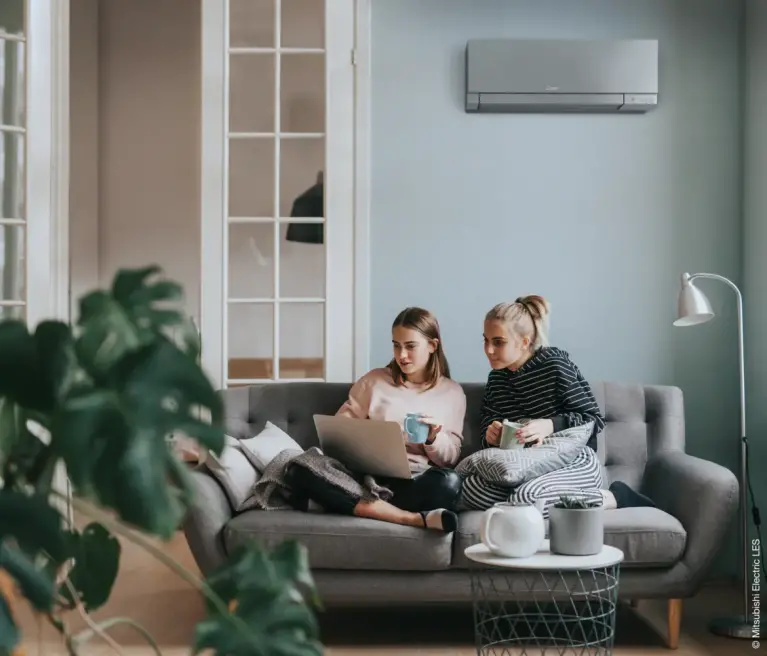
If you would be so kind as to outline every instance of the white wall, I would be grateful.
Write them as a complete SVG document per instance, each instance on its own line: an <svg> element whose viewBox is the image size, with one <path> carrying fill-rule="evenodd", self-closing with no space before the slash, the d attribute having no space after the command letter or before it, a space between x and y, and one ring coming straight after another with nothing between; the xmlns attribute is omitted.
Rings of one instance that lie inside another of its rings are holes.
<svg viewBox="0 0 767 656"><path fill-rule="evenodd" d="M100 284L99 247L99 180L100 176L99 157L99 85L98 0L71 0L70 47L70 131L70 230L71 294L75 316L77 299Z"/></svg>
<svg viewBox="0 0 767 656"><path fill-rule="evenodd" d="M198 315L200 286L199 196L200 132L200 4L187 0L114 0L99 3L100 171L100 279L104 285L119 268L157 262L163 266L169 276L184 283L189 314Z"/></svg>
<svg viewBox="0 0 767 656"><path fill-rule="evenodd" d="M198 318L200 287L200 102L201 13L199 3L192 0L72 0L71 96L72 164L71 222L73 299L98 284L107 285L118 268L159 263L169 276L185 285L187 312ZM235 225L230 235L230 297L273 296L274 234L272 225ZM268 141L250 141L232 148L231 214L272 216L274 209L273 149ZM282 130L323 130L324 121L323 73L319 58L288 61L283 86ZM319 297L324 295L325 246L286 243L282 226L280 245L280 283L282 296ZM273 78L268 67L233 66L233 129L265 130L252 124L274 114ZM303 139L288 143L282 152L280 213L288 217L293 198L312 185L325 160L321 144ZM272 357L272 313L268 306L233 306L230 315L230 357ZM323 351L322 306L287 306L282 311L281 355L288 357L321 357ZM304 2L283 3L292 11L283 21L294 44L316 46L323 27ZM268 32L262 26L273 19L268 15L234 15L234 41L259 41ZM247 5L233 2L233 10Z"/></svg>

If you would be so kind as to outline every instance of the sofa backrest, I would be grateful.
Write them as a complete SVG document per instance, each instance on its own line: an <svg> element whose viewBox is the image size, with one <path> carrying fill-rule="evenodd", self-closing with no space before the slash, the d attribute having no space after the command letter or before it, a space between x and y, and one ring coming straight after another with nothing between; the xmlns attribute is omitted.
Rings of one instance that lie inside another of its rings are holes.
<svg viewBox="0 0 767 656"><path fill-rule="evenodd" d="M630 384L598 381L591 384L596 398L606 420L606 426L598 438L599 459L604 464L609 481L619 479L633 486L639 486L647 459L661 451L685 449L683 394L677 387ZM305 448L318 444L313 414L335 414L347 397L350 383L293 382L255 385L228 389L222 392L226 403L228 433L237 438L251 437L262 430L266 422L270 421L284 430ZM464 383L463 387L467 397L467 410L464 428L464 457L480 448L479 426L484 383Z"/></svg>

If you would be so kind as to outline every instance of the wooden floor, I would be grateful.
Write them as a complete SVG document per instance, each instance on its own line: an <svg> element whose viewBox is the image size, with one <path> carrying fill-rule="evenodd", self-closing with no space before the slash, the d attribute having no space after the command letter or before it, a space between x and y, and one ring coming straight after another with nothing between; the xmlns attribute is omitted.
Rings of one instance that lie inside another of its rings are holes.
<svg viewBox="0 0 767 656"><path fill-rule="evenodd" d="M340 616L332 618L325 633L328 656L372 655L411 656L467 656L474 653L470 613L465 610L450 611L397 609L384 612L371 611L368 615ZM188 655L195 622L202 617L202 604L194 590L150 557L130 545L124 545L123 567L110 603L96 615L96 619L126 615L139 622L153 634L165 656ZM708 587L696 599L686 601L679 650L672 652L663 647L653 625L665 632L665 603L645 602L638 607L639 618L630 622L629 635L619 635L615 656L648 656L664 654L668 656L728 656L767 653L767 646L755 650L750 642L715 638L707 632L706 623L711 617L737 610L737 592L725 587ZM51 629L38 622L29 614L23 613L20 619L25 631L26 656L56 656L67 654ZM142 643L140 636L122 627L112 633L125 656L148 656L155 653ZM183 536L179 533L165 548L189 569L197 571ZM80 654L98 656L116 653L111 647L94 640ZM399 638L393 638L392 624L402 632ZM72 627L81 627L83 622L73 616Z"/></svg>

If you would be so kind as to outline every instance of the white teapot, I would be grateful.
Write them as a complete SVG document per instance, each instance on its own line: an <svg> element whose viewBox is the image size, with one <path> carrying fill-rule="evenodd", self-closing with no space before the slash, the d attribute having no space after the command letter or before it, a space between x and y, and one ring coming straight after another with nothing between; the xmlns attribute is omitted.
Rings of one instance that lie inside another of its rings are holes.
<svg viewBox="0 0 767 656"><path fill-rule="evenodd" d="M481 530L481 541L492 553L498 556L508 558L526 558L536 553L541 546L545 538L545 525L542 511L544 503L540 500L534 505L517 505L511 502L497 503L485 512Z"/></svg>

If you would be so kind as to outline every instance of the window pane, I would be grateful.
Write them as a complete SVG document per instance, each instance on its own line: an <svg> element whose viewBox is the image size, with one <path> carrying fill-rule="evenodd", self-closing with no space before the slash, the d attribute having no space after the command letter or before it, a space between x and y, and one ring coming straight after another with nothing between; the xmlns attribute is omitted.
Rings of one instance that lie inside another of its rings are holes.
<svg viewBox="0 0 767 656"><path fill-rule="evenodd" d="M230 56L230 90L229 129L233 132L265 132L270 133L275 131L275 56L270 54L239 54Z"/></svg>
<svg viewBox="0 0 767 656"><path fill-rule="evenodd" d="M282 46L287 47L320 48L324 47L325 19L325 0L282 0L281 4L282 8L282 29L281 34Z"/></svg>
<svg viewBox="0 0 767 656"><path fill-rule="evenodd" d="M23 227L3 225L0 229L0 278L2 285L0 292L0 300L25 301L25 244Z"/></svg>
<svg viewBox="0 0 767 656"><path fill-rule="evenodd" d="M275 224L229 224L229 254L228 258L229 280L229 298L271 298L274 294L274 236Z"/></svg>
<svg viewBox="0 0 767 656"><path fill-rule="evenodd" d="M228 379L257 379L273 377L273 306L269 304L228 304Z"/></svg>
<svg viewBox="0 0 767 656"><path fill-rule="evenodd" d="M25 78L24 43L17 42L0 39L0 124L21 127L25 126Z"/></svg>
<svg viewBox="0 0 767 656"><path fill-rule="evenodd" d="M321 133L325 132L325 59L323 54L287 54L282 55L281 64L281 79L280 102L281 132L303 133L308 132Z"/></svg>
<svg viewBox="0 0 767 656"><path fill-rule="evenodd" d="M0 321L3 321L13 319L24 319L25 312L23 311L25 310L24 306L0 306Z"/></svg>
<svg viewBox="0 0 767 656"><path fill-rule="evenodd" d="M23 173L24 175L24 136L17 133L0 131L0 218L11 219L25 218Z"/></svg>
<svg viewBox="0 0 767 656"><path fill-rule="evenodd" d="M5 33L18 36L24 35L24 24L25 0L0 0L0 33Z"/></svg>
<svg viewBox="0 0 767 656"><path fill-rule="evenodd" d="M281 150L280 163L280 216L289 218L297 199L296 214L303 217L320 218L324 212L324 199L321 188L318 184L323 180L323 172L325 164L325 140L320 138L297 138L293 139L282 139L280 143Z"/></svg>
<svg viewBox="0 0 767 656"><path fill-rule="evenodd" d="M280 256L279 260L280 276L280 298L325 298L326 248L324 243L312 243L314 236L323 236L324 224L296 223L282 227L282 237L280 241Z"/></svg>
<svg viewBox="0 0 767 656"><path fill-rule="evenodd" d="M274 217L274 158L275 140L266 138L247 138L245 139L232 139L229 143L229 216L264 217Z"/></svg>
<svg viewBox="0 0 767 656"><path fill-rule="evenodd" d="M289 303L280 305L280 367L279 378L324 378L324 349L325 319L324 304L316 303Z"/></svg>
<svg viewBox="0 0 767 656"><path fill-rule="evenodd" d="M275 0L230 0L230 47L274 47Z"/></svg>

